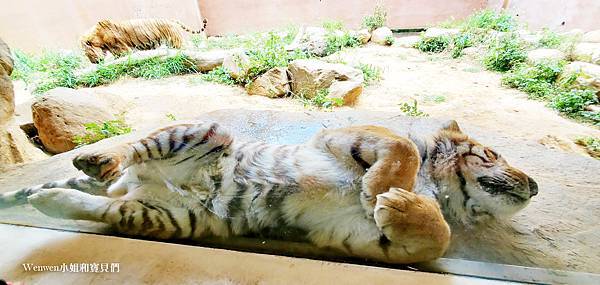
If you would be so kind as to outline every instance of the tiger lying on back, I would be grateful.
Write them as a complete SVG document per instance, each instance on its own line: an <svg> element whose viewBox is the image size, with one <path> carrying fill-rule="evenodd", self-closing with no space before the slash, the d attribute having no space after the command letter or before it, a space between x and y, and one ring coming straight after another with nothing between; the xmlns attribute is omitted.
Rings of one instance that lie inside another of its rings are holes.
<svg viewBox="0 0 600 285"><path fill-rule="evenodd" d="M182 30L193 34L197 34L205 30L207 21L204 19L202 29L198 31L191 30L180 22L162 19L135 19L126 21L118 22L107 20L103 20L99 22L86 33L81 39L81 45L90 62L97 63L105 57L106 52L110 52L115 57L121 56L134 50L148 50L158 48L162 43L172 48L180 49L184 41Z"/></svg>
<svg viewBox="0 0 600 285"><path fill-rule="evenodd" d="M461 223L484 221L486 217L507 218L526 206L532 196L537 193L537 185L531 178L511 166L497 153L469 138L452 121L428 142L400 137L383 127L366 126L324 130L303 145L276 145L259 142L239 141L217 124L177 125L158 130L146 138L96 153L79 154L72 163L88 176L50 183L3 194L0 198L0 208L28 203L51 217L93 221L111 224L119 233L162 239L199 239L210 236L225 237L236 235L276 234L287 229L295 229L306 240L317 246L330 248L352 256L393 263L410 263L434 259L443 255L450 241L450 228L445 218Z"/></svg>

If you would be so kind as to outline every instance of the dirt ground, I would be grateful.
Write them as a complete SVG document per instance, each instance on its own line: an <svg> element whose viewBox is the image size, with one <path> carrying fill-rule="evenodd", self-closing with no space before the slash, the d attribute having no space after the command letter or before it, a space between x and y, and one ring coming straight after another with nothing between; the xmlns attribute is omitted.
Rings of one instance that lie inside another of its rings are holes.
<svg viewBox="0 0 600 285"><path fill-rule="evenodd" d="M497 142L483 141L501 151L510 144L521 143L528 147L538 147L542 144L557 151L557 160L570 152L576 152L575 156L583 155L583 151L572 144L572 139L581 136L600 136L600 130L562 117L541 102L528 100L523 92L501 86L499 74L486 71L477 61L466 58L455 60L447 56L422 54L413 49L369 45L362 48L348 50L338 55L349 64L361 62L374 65L383 69L382 81L365 88L355 108L346 107L334 109L333 112L358 110L402 114L399 104L416 99L419 103L419 108L433 117L446 117L495 134L502 139ZM542 254L556 257L563 265L556 268L597 272L600 261L600 251L594 252L593 244L600 240L599 229L590 219L598 219L598 205L595 201L600 201L600 186L591 184L596 178L583 177L595 172L588 169L574 174L560 172L560 163L550 162L545 165L528 162L526 151L513 151L514 165L533 171L532 175L561 185L550 192L539 194L545 198L531 203L536 212L525 211L520 215L536 214L525 227L514 231L528 231L549 244L544 249L555 247L561 252L546 252ZM96 89L120 95L128 105L127 121L136 129L142 129L160 122L168 123L167 114L172 114L179 120L193 119L206 112L222 109L240 108L254 110L272 110L301 112L306 110L302 103L291 98L271 99L258 96L248 96L242 87L219 85L202 81L197 74L156 80L124 79L114 84ZM29 122L31 115L29 105L32 97L17 84L18 121ZM565 214L543 210L547 204L564 209ZM594 161L582 160L587 167L599 165ZM562 191L570 191L568 200ZM539 264L539 266L553 266L550 264Z"/></svg>

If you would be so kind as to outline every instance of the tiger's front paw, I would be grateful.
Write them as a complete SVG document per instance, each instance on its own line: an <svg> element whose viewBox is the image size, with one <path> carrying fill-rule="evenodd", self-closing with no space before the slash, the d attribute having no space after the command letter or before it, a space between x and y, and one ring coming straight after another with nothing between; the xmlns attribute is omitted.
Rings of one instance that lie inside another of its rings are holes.
<svg viewBox="0 0 600 285"><path fill-rule="evenodd" d="M385 236L391 240L400 240L412 237L417 237L440 236L444 239L449 238L449 227L445 221L438 205L435 201L408 191L391 187L390 191L377 195L377 200L374 217L377 225Z"/></svg>
<svg viewBox="0 0 600 285"><path fill-rule="evenodd" d="M121 176L121 172L120 167L123 157L115 153L108 152L104 153L100 153L80 154L73 159L73 165L78 169L82 171L87 175L94 178L99 181L111 181Z"/></svg>

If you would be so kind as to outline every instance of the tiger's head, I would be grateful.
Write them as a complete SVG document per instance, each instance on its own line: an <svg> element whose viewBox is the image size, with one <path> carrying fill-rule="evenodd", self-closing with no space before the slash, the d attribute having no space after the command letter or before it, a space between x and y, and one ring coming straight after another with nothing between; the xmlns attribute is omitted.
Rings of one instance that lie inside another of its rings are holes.
<svg viewBox="0 0 600 285"><path fill-rule="evenodd" d="M107 20L102 20L89 30L81 37L80 42L82 48L86 56L90 61L92 63L96 64L100 62L104 57L106 52L101 48L112 40L111 39L115 37L115 33L110 31L114 30L114 24Z"/></svg>
<svg viewBox="0 0 600 285"><path fill-rule="evenodd" d="M431 162L431 174L439 192L435 194L446 215L465 223L482 221L490 218L505 219L509 218L522 209L529 203L530 199L538 193L537 183L530 177L520 170L510 165L506 159L489 147L485 146L470 138L462 132L455 121L451 121L434 139L428 151L428 155Z"/></svg>
<svg viewBox="0 0 600 285"><path fill-rule="evenodd" d="M98 40L93 36L84 36L81 40L81 46L86 56L90 61L91 63L96 64L100 62L100 60L104 58L105 52L101 49L99 44L97 44Z"/></svg>

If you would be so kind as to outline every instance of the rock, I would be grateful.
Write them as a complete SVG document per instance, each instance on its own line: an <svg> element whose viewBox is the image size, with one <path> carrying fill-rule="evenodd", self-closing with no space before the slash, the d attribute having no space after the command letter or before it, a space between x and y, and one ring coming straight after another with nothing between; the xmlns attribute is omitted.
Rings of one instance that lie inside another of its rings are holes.
<svg viewBox="0 0 600 285"><path fill-rule="evenodd" d="M596 64L600 64L600 43L578 43L573 49L571 53L571 58L575 61L579 61L588 62Z"/></svg>
<svg viewBox="0 0 600 285"><path fill-rule="evenodd" d="M600 95L600 65L593 64L585 62L578 61L572 62L565 66L558 80L562 80L564 78L570 78L573 74L578 75L574 83L575 87L586 88L591 88L597 90L597 94Z"/></svg>
<svg viewBox="0 0 600 285"><path fill-rule="evenodd" d="M245 51L240 50L240 51L233 52L227 55L224 59L222 64L223 68L229 72L232 78L237 79L243 77L247 74L249 67L250 58L246 55Z"/></svg>
<svg viewBox="0 0 600 285"><path fill-rule="evenodd" d="M583 35L581 38L581 42L594 43L600 43L600 30L593 30L595 31L590 31L584 34Z"/></svg>
<svg viewBox="0 0 600 285"><path fill-rule="evenodd" d="M583 36L584 32L583 30L579 29L573 29L559 34L562 36L564 36L574 38L580 38Z"/></svg>
<svg viewBox="0 0 600 285"><path fill-rule="evenodd" d="M280 97L286 95L290 91L290 87L288 73L287 68L277 67L268 71L255 79L247 88L248 93L251 95L259 95L272 98Z"/></svg>
<svg viewBox="0 0 600 285"><path fill-rule="evenodd" d="M125 106L120 102L120 98L114 95L105 93L101 94L92 91L76 90L62 87L53 89L48 92L39 100L32 104L33 122L38 131L39 138L47 151L54 154L72 150L76 146L73 140L76 136L85 135L85 129L84 124L89 123L96 123L100 124L106 121L115 119L115 114L123 113Z"/></svg>
<svg viewBox="0 0 600 285"><path fill-rule="evenodd" d="M10 51L9 47L0 38L0 125L8 121L13 117L15 105L14 100L14 94L12 82L10 78L13 68L13 62Z"/></svg>
<svg viewBox="0 0 600 285"><path fill-rule="evenodd" d="M388 36L389 37L393 37L393 34L391 30L387 27L382 27L375 29L371 34L371 41L378 44L383 45L388 45L392 44L387 41Z"/></svg>
<svg viewBox="0 0 600 285"><path fill-rule="evenodd" d="M421 37L419 36L404 36L406 37L401 37L395 38L395 41L393 45L394 47L413 48L415 44L421 40Z"/></svg>
<svg viewBox="0 0 600 285"><path fill-rule="evenodd" d="M198 72L203 72L210 71L217 67L221 66L223 63L225 58L229 55L229 51L222 50L206 51L202 52L189 50L184 50L180 52L189 58L192 63L194 64L195 68Z"/></svg>
<svg viewBox="0 0 600 285"><path fill-rule="evenodd" d="M0 128L0 168L5 166L19 163L30 162L44 159L48 157L43 151L35 147L28 139L24 132L17 126L12 124L4 125Z"/></svg>
<svg viewBox="0 0 600 285"><path fill-rule="evenodd" d="M547 49L541 48L543 49L538 49L532 50L527 53L527 61L532 64L533 64L547 60L562 60L566 58L565 54L561 51L557 49Z"/></svg>
<svg viewBox="0 0 600 285"><path fill-rule="evenodd" d="M452 36L457 34L460 33L460 29L455 29L439 28L434 27L427 29L423 35L427 38L439 37L440 36Z"/></svg>
<svg viewBox="0 0 600 285"><path fill-rule="evenodd" d="M327 32L324 28L318 27L308 27L300 29L291 44L285 48L290 51L298 49L303 51L309 54L322 57L326 55L326 38Z"/></svg>
<svg viewBox="0 0 600 285"><path fill-rule="evenodd" d="M336 81L354 81L362 84L364 79L361 71L346 65L329 63L314 59L293 60L288 67L291 79L291 89L294 94L301 95L309 99L313 98L319 90L327 89Z"/></svg>
<svg viewBox="0 0 600 285"><path fill-rule="evenodd" d="M467 47L462 50L462 54L465 56L473 58L475 58L477 57L482 53L480 49L476 47Z"/></svg>
<svg viewBox="0 0 600 285"><path fill-rule="evenodd" d="M545 146L550 149L558 149L570 153L574 153L585 156L589 156L585 150L578 146L572 141L568 139L561 138L553 135L547 135L538 140L540 144Z"/></svg>
<svg viewBox="0 0 600 285"><path fill-rule="evenodd" d="M334 81L328 89L328 98L339 98L343 99L343 105L348 106L353 106L356 102L357 99L362 92L363 88L361 83L356 81Z"/></svg>
<svg viewBox="0 0 600 285"><path fill-rule="evenodd" d="M369 29L362 29L360 30L351 32L351 34L359 40L363 45L368 43L371 38L371 33L367 30Z"/></svg>
<svg viewBox="0 0 600 285"><path fill-rule="evenodd" d="M600 105L588 105L583 108L587 111L600 113Z"/></svg>

